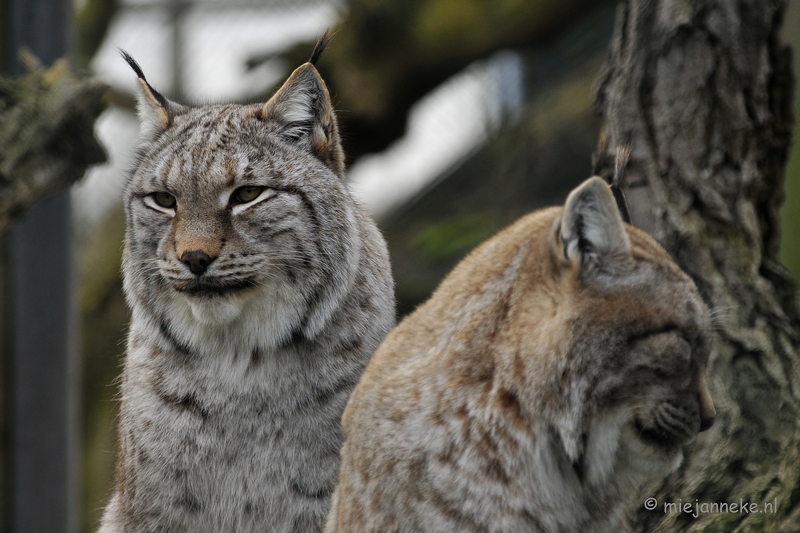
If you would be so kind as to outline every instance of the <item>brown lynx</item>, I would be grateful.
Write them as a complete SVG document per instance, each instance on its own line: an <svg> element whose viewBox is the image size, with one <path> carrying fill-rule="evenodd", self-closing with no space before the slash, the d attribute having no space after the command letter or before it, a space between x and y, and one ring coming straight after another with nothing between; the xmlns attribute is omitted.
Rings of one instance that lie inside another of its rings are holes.
<svg viewBox="0 0 800 533"><path fill-rule="evenodd" d="M299 67L266 104L228 105L191 108L170 102L152 88L133 59L126 55L140 82L139 110L142 123L139 155L124 192L127 224L123 262L124 286L132 317L121 389L118 460L115 491L103 517L101 533L320 532L338 473L338 453L342 437L340 414L369 357L395 322L393 289L386 245L374 224L353 201L346 186L341 145L327 89L313 64L326 44L322 38L309 62Z"/></svg>
<svg viewBox="0 0 800 533"><path fill-rule="evenodd" d="M641 483L670 473L682 460L682 446L713 423L714 409L703 377L708 353L708 312L694 285L652 238L621 220L608 185L595 176L571 193L565 206L533 212L482 245L453 270L429 300L392 331L376 353L350 399L343 418L345 433L338 484L325 532L617 532L626 527L624 509Z"/></svg>

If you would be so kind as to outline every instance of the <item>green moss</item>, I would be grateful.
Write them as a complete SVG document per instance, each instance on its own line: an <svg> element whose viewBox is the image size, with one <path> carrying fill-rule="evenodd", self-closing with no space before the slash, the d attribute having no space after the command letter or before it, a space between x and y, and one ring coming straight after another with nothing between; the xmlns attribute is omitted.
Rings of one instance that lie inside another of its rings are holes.
<svg viewBox="0 0 800 533"><path fill-rule="evenodd" d="M474 247L489 237L499 229L499 223L495 217L487 213L472 213L453 217L427 225L412 237L412 247L423 255L426 260L440 260L461 253Z"/></svg>
<svg viewBox="0 0 800 533"><path fill-rule="evenodd" d="M782 237L781 242L780 259L796 280L800 280L800 143L796 132L785 177L785 189L786 201L780 213ZM796 2L790 2L786 13L782 37L794 48L794 67L796 72L800 72L800 54L796 52L800 47L800 5ZM800 117L800 83L795 83L795 118Z"/></svg>
<svg viewBox="0 0 800 533"><path fill-rule="evenodd" d="M87 237L81 244L81 257L79 301L80 308L83 313L92 313L100 309L107 298L110 288L115 286L119 279L120 274L122 243L125 221L123 212L120 205L116 210L112 212L102 224L98 224L97 230Z"/></svg>
<svg viewBox="0 0 800 533"><path fill-rule="evenodd" d="M118 9L118 0L86 0L76 14L75 19L75 38L78 60L82 67L88 67L93 57L104 40L112 20Z"/></svg>

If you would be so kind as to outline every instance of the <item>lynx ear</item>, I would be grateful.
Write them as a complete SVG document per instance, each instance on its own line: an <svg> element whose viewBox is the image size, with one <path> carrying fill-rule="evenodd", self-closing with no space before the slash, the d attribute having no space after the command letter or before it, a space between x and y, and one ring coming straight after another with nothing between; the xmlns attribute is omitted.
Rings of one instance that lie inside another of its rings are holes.
<svg viewBox="0 0 800 533"><path fill-rule="evenodd" d="M613 195L608 185L600 177L592 177L571 192L567 199L562 217L560 235L564 258L580 268L582 274L586 274L599 266L607 266L611 264L625 264L630 258L631 245Z"/></svg>
<svg viewBox="0 0 800 533"><path fill-rule="evenodd" d="M336 122L327 88L313 63L319 56L329 37L323 36L315 49L312 59L295 70L286 82L262 108L262 118L277 125L279 135L287 141L306 148L340 176L344 176L344 159Z"/></svg>
<svg viewBox="0 0 800 533"><path fill-rule="evenodd" d="M140 121L140 137L148 139L154 138L169 127L176 112L180 106L169 101L148 83L140 66L125 50L119 50L122 57L136 73L141 89L137 94L137 110Z"/></svg>

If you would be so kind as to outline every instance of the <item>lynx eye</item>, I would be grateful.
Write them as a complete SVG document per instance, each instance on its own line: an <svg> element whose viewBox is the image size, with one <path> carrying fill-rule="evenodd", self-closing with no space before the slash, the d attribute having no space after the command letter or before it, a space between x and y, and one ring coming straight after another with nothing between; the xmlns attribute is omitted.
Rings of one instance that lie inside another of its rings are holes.
<svg viewBox="0 0 800 533"><path fill-rule="evenodd" d="M172 195L166 192L157 192L152 194L152 198L157 205L163 208L171 209L175 207L176 203L176 198Z"/></svg>
<svg viewBox="0 0 800 533"><path fill-rule="evenodd" d="M265 187L251 186L244 186L246 187L241 187L235 190L231 198L231 204L239 204L248 203L254 200L264 191Z"/></svg>

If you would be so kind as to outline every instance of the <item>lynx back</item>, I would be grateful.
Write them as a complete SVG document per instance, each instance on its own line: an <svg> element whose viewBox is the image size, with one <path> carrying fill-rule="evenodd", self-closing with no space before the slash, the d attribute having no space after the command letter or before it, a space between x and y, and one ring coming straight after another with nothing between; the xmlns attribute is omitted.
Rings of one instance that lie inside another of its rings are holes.
<svg viewBox="0 0 800 533"><path fill-rule="evenodd" d="M671 472L682 461L682 446L713 422L714 410L703 376L708 354L708 312L694 285L652 238L622 221L608 185L595 176L571 193L565 206L533 212L482 245L456 267L427 302L393 330L372 358L342 417L345 431L339 480L325 532L616 532L625 528L624 509L640 484Z"/></svg>
<svg viewBox="0 0 800 533"><path fill-rule="evenodd" d="M313 64L327 41L322 38L309 62L299 67L266 104L187 107L169 101L150 86L136 62L125 56L139 77L140 149L125 191L127 227L123 260L124 288L132 315L122 382L116 487L101 524L101 532L320 532L337 476L341 412L367 361L394 323L393 285L386 246L375 225L352 200L343 177L344 164L337 126L326 87Z"/></svg>

